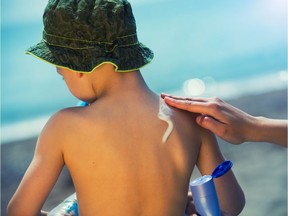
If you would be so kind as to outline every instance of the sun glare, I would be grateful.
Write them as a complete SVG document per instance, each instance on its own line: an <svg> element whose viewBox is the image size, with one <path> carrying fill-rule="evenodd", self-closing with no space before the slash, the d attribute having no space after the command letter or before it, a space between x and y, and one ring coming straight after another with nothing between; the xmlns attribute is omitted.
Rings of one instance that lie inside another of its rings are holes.
<svg viewBox="0 0 288 216"><path fill-rule="evenodd" d="M203 80L196 78L188 80L187 79L184 83L183 87L184 91L187 96L198 96L204 93L206 87L205 86L205 82L204 84Z"/></svg>

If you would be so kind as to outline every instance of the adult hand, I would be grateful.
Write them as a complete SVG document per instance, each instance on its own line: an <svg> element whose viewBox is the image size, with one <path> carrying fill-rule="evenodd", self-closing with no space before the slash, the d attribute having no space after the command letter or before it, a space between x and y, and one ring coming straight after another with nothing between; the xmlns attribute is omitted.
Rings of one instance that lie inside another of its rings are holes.
<svg viewBox="0 0 288 216"><path fill-rule="evenodd" d="M244 112L218 98L198 98L194 99L171 96L163 93L161 96L167 104L176 108L200 114L196 119L197 123L201 126L211 131L224 140L234 144L239 144L248 141L265 142L269 142L282 145L287 147L287 120L278 120L261 117L255 117Z"/></svg>
<svg viewBox="0 0 288 216"><path fill-rule="evenodd" d="M197 123L202 127L210 130L218 136L227 141L234 144L239 144L246 141L245 134L246 136L247 125L249 125L254 121L253 117L242 111L226 103L218 98L199 98L195 99L169 96L165 94L160 95L164 98L165 102L169 105L175 107L179 109L186 110L190 112L198 113L200 114L196 119Z"/></svg>

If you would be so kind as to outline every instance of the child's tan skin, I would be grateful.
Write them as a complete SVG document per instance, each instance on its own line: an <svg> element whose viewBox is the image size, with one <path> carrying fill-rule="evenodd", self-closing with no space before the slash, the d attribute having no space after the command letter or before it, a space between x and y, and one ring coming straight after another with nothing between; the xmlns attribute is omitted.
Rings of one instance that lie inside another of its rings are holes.
<svg viewBox="0 0 288 216"><path fill-rule="evenodd" d="M92 104L87 107L77 107L64 109L54 115L44 128L38 140L33 160L20 185L10 202L8 208L8 215L39 215L44 202L56 181L64 165L68 167L74 182L78 199L80 215L88 216L103 215L108 216L112 215L165 216L184 216L189 180L194 167L197 163L201 174L210 174L216 166L224 160L219 150L214 136L209 132L201 128L191 120L195 118L194 114L173 109L174 130L165 144L160 141L167 127L167 123L158 119L157 115L159 110L159 96L155 95L145 84L140 72L115 73L113 65L104 64L90 74L76 73L66 69L58 69L58 73L63 76L72 94L82 100ZM233 174L230 170L226 175L216 180L216 185L222 210L237 215L243 209L245 201L244 195Z"/></svg>

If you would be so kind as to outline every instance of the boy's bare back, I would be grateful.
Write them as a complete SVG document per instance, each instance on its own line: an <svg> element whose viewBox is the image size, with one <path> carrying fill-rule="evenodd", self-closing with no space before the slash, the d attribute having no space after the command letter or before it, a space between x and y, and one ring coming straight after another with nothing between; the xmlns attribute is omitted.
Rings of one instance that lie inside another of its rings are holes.
<svg viewBox="0 0 288 216"><path fill-rule="evenodd" d="M183 215L187 197L187 185L198 155L200 143L199 128L193 122L191 114L173 110L173 117L174 129L166 143L160 142L168 124L157 117L159 109L159 97L149 92L141 95L138 101L133 98L133 94L126 95L125 91L121 95L97 101L90 106L80 109L65 110L63 114L75 128L75 133L68 133L63 150L64 161L70 171L76 188L80 211L80 215L113 215L118 212L122 215L162 215L168 216Z"/></svg>

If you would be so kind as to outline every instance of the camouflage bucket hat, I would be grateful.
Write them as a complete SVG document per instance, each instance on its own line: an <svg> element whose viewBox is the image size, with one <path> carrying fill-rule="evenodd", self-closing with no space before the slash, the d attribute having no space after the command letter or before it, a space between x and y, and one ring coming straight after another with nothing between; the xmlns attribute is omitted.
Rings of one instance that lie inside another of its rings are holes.
<svg viewBox="0 0 288 216"><path fill-rule="evenodd" d="M114 65L116 71L121 72L137 70L151 61L153 57L153 52L147 47L137 40L136 25L131 6L129 2L125 0L49 0L48 4L45 9L43 16L44 29L43 34L43 38L40 43L29 48L26 52L59 67L66 68L81 72L91 72L100 65L106 63L110 63Z"/></svg>

